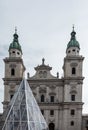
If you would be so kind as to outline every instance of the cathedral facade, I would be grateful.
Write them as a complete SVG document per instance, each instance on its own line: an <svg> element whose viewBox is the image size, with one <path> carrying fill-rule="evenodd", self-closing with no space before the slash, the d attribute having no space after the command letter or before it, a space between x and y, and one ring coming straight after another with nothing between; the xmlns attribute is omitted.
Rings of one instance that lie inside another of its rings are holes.
<svg viewBox="0 0 88 130"><path fill-rule="evenodd" d="M51 74L52 67L49 67L51 66L45 64L45 60L43 57L42 62L42 64L34 68L36 72L34 76L30 77L29 72L27 75L27 80L30 86L43 115L49 127L49 130L88 130L88 115L82 115L83 102L82 101L82 96L83 78L84 80L83 73L83 62L84 58L80 53L80 45L78 41L76 39L76 33L73 27L73 31L71 32L71 36L70 40L67 45L66 52L66 57L64 58L63 71L63 77L59 78L59 74L58 72L56 77ZM3 113L0 117L1 127L2 127L6 115L6 111L13 96L17 87L19 87L19 85L24 76L25 70L25 68L22 57L22 50L18 40L18 35L16 31L13 36L13 40L9 47L9 57L4 58L5 68L5 75L3 79L4 83L4 94L3 109Z"/></svg>

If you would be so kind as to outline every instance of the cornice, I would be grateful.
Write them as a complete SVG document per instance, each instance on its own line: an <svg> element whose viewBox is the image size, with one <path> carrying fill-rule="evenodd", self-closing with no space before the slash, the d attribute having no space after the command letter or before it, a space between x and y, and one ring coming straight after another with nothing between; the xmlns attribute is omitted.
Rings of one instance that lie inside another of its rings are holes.
<svg viewBox="0 0 88 130"><path fill-rule="evenodd" d="M64 59L64 61L69 60L74 60L72 61L77 60L84 60L84 57L79 55L80 56L66 56Z"/></svg>

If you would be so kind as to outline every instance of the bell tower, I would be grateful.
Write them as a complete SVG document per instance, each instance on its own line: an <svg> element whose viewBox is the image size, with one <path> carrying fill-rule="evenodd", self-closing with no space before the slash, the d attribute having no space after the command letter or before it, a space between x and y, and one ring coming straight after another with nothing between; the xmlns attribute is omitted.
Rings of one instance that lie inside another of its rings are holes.
<svg viewBox="0 0 88 130"><path fill-rule="evenodd" d="M84 57L78 53L80 53L80 47L79 43L76 39L76 32L74 30L74 26L73 29L71 33L71 38L67 45L66 53L66 57L64 59L63 72L64 70L64 95L63 100L64 104L63 108L64 106L63 117L63 121L64 125L63 126L63 130L75 130L73 129L81 130L82 116L82 108L83 104L82 99L82 89L83 79L84 79L82 71L83 69L83 63Z"/></svg>
<svg viewBox="0 0 88 130"><path fill-rule="evenodd" d="M73 26L73 31L71 33L71 38L68 44L67 43L66 56L64 59L64 64L63 68L64 72L64 78L70 78L68 77L73 78L73 77L76 78L82 78L83 77L82 74L82 66L84 58L85 57L83 57L79 54L80 52L80 47L79 43L76 39L76 31L75 33L74 28Z"/></svg>
<svg viewBox="0 0 88 130"><path fill-rule="evenodd" d="M5 72L4 76L5 75L3 79L4 81L4 97L3 106L3 110L5 110L7 108L8 104L13 96L16 89L20 83L24 76L25 68L24 64L23 63L22 54L22 50L20 45L18 39L17 29L15 29L15 34L13 36L13 40L9 47L9 57L7 57L4 59L5 67Z"/></svg>

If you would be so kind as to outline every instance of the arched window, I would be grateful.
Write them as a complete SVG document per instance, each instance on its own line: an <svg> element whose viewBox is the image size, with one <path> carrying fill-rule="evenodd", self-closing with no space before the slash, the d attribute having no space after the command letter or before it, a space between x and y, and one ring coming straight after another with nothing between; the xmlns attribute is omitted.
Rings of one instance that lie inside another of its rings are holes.
<svg viewBox="0 0 88 130"><path fill-rule="evenodd" d="M50 96L50 102L54 102L54 96L52 96L54 95Z"/></svg>
<svg viewBox="0 0 88 130"><path fill-rule="evenodd" d="M49 130L55 130L55 126L54 123L50 123L49 126Z"/></svg>
<svg viewBox="0 0 88 130"><path fill-rule="evenodd" d="M70 124L72 126L74 126L74 121L71 121Z"/></svg>
<svg viewBox="0 0 88 130"><path fill-rule="evenodd" d="M42 115L44 115L44 110L41 110Z"/></svg>
<svg viewBox="0 0 88 130"><path fill-rule="evenodd" d="M69 49L68 53L72 52L70 51Z"/></svg>
<svg viewBox="0 0 88 130"><path fill-rule="evenodd" d="M15 51L11 52L14 53L15 53Z"/></svg>
<svg viewBox="0 0 88 130"><path fill-rule="evenodd" d="M71 109L71 115L75 115L75 110L73 109Z"/></svg>
<svg viewBox="0 0 88 130"><path fill-rule="evenodd" d="M50 115L53 116L54 114L54 110L50 110Z"/></svg>
<svg viewBox="0 0 88 130"><path fill-rule="evenodd" d="M41 102L44 102L45 100L45 99L44 95L41 95Z"/></svg>
<svg viewBox="0 0 88 130"><path fill-rule="evenodd" d="M71 101L75 101L75 95L73 93L71 96Z"/></svg>
<svg viewBox="0 0 88 130"><path fill-rule="evenodd" d="M12 99L13 95L12 93L10 96L10 99Z"/></svg>
<svg viewBox="0 0 88 130"><path fill-rule="evenodd" d="M76 74L76 68L74 66L72 69L72 74Z"/></svg>
<svg viewBox="0 0 88 130"><path fill-rule="evenodd" d="M13 67L11 70L11 76L14 76L15 74L15 69Z"/></svg>

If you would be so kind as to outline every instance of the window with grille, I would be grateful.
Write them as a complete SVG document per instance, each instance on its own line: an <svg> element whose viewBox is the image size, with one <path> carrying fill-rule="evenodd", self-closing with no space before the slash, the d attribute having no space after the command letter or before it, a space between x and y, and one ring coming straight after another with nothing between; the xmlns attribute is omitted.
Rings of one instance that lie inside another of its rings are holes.
<svg viewBox="0 0 88 130"><path fill-rule="evenodd" d="M71 101L75 101L75 95L73 93L71 96Z"/></svg>
<svg viewBox="0 0 88 130"><path fill-rule="evenodd" d="M71 115L75 115L75 110L73 108L71 111Z"/></svg>

